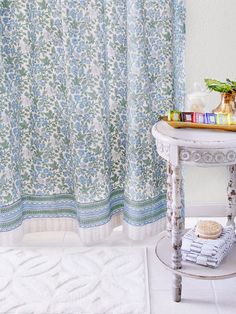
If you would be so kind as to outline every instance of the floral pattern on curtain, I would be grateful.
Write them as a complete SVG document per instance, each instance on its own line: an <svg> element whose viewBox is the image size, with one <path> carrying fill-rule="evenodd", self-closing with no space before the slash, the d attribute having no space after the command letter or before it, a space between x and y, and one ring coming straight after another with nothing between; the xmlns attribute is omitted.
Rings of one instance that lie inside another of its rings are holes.
<svg viewBox="0 0 236 314"><path fill-rule="evenodd" d="M184 99L184 73L183 69L185 12L183 1L179 0L0 0L0 164L0 232L16 229L27 219L70 217L78 222L78 226L87 230L108 224L117 215L121 214L127 227L135 227L138 233L141 227L149 226L146 235L157 231L156 227L152 230L165 215L166 209L165 192L165 165L156 155L154 142L151 135L151 126L170 108L183 105Z"/></svg>

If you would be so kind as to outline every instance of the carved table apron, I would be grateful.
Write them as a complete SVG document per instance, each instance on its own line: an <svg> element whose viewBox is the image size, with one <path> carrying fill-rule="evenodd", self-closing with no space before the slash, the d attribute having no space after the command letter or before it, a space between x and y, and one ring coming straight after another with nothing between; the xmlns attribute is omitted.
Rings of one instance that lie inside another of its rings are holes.
<svg viewBox="0 0 236 314"><path fill-rule="evenodd" d="M166 266L174 271L173 289L175 302L179 302L181 298L182 279L181 275L188 275L195 278L202 279L221 279L231 277L236 275L236 263L235 264L235 272L228 266L229 273L224 269L216 271L217 275L211 274L213 270L209 270L209 278L201 272L206 273L206 267L200 266L203 270L199 273L193 269L189 274L182 269L182 258L181 254L182 236L184 229L183 205L182 173L181 168L183 164L203 167L220 166L227 166L229 170L229 178L227 191L228 195L227 222L235 227L234 221L236 213L236 133L232 132L198 129L175 129L170 126L164 121L160 121L153 126L152 133L155 138L157 150L158 154L167 161L167 237L171 238L172 254L170 266L164 255L158 253L156 247L156 253L159 258ZM229 258L230 263L236 262L236 251L235 249L235 255Z"/></svg>

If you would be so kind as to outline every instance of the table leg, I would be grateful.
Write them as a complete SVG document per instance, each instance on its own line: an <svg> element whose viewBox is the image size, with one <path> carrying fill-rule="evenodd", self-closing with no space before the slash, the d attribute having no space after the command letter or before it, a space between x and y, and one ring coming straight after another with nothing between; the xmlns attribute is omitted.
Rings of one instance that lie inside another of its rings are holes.
<svg viewBox="0 0 236 314"><path fill-rule="evenodd" d="M171 237L172 225L172 173L173 173L171 164L169 163L167 163L167 206L166 227L168 237Z"/></svg>
<svg viewBox="0 0 236 314"><path fill-rule="evenodd" d="M232 165L230 166L229 167L229 179L227 191L228 197L227 219L227 225L232 225L235 229L235 224L234 220L236 215L236 165Z"/></svg>
<svg viewBox="0 0 236 314"><path fill-rule="evenodd" d="M181 169L178 165L177 167L173 167L172 182L172 211L173 209L172 217L172 245L173 249L172 258L172 268L176 270L182 268L182 257L181 250L182 240L183 224L183 220L181 216L182 208L183 203L181 199L182 193L181 194L182 180L182 176ZM173 283L173 297L175 302L180 302L181 300L182 283L182 279L180 275L174 274Z"/></svg>
<svg viewBox="0 0 236 314"><path fill-rule="evenodd" d="M181 196L181 206L182 204L181 210L182 226L182 230L186 229L185 228L185 206L184 191L184 183L182 178L181 183L181 192L180 190Z"/></svg>

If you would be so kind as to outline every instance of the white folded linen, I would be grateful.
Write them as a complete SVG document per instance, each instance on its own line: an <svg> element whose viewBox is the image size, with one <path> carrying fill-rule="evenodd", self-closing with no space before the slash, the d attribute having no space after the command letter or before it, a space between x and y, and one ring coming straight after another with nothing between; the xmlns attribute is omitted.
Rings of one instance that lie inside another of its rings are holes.
<svg viewBox="0 0 236 314"><path fill-rule="evenodd" d="M232 246L235 240L235 232L233 226L227 226L223 228L222 233L220 237L216 239L203 239L198 237L195 233L195 229L190 230L183 236L182 247L182 256L183 260L189 261L201 265L212 267L217 267L223 259L228 253Z"/></svg>

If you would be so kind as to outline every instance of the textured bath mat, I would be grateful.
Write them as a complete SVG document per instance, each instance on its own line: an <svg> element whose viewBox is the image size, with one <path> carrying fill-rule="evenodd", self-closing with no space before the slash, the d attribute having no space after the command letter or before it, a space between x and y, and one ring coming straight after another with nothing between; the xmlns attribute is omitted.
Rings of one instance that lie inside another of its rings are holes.
<svg viewBox="0 0 236 314"><path fill-rule="evenodd" d="M9 314L149 314L149 295L146 250L142 248L119 247L113 248L109 247L105 248L78 248L74 247L62 248L40 248L21 247L17 248L0 248L0 313Z"/></svg>

